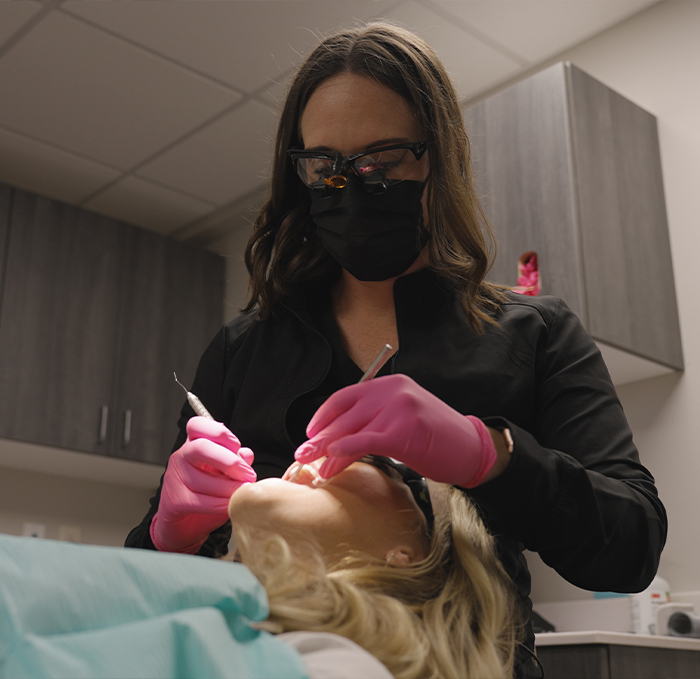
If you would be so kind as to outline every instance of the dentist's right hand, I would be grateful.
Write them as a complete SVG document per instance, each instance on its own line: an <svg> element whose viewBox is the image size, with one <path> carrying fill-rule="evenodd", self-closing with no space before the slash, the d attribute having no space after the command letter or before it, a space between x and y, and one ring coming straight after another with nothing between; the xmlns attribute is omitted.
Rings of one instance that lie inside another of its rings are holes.
<svg viewBox="0 0 700 679"><path fill-rule="evenodd" d="M204 417L192 417L187 424L187 441L171 455L163 480L158 511L151 522L150 533L154 546L160 551L187 553L196 553L213 530L223 525L228 520L228 505L232 493L245 483L255 482L257 477L251 466L254 452L247 448L242 448L240 442L223 424Z"/></svg>

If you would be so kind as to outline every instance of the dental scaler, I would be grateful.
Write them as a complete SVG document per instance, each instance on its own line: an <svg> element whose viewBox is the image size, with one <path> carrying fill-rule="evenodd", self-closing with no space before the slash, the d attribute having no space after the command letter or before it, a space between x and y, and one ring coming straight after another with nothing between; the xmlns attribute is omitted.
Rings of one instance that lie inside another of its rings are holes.
<svg viewBox="0 0 700 679"><path fill-rule="evenodd" d="M197 415L205 417L209 419L214 419L210 413L207 410L198 397L191 392L178 380L175 371L174 373L174 377L177 384L181 386L186 393L188 401Z"/></svg>

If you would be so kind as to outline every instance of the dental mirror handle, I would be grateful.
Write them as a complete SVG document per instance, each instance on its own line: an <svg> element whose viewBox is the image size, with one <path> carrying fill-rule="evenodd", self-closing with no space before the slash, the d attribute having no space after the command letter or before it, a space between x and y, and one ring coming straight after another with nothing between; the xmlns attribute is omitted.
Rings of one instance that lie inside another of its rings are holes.
<svg viewBox="0 0 700 679"><path fill-rule="evenodd" d="M387 343L384 346L363 375L358 382L358 384L371 379L375 377L376 374L382 366L382 361L388 352L392 350L392 346Z"/></svg>

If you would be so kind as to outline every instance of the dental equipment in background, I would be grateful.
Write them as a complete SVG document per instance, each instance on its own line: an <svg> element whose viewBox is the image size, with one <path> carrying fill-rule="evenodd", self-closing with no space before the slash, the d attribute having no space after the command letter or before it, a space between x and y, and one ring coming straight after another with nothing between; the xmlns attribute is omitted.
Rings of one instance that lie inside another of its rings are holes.
<svg viewBox="0 0 700 679"><path fill-rule="evenodd" d="M175 371L173 374L177 384L181 386L186 393L188 401L197 415L205 417L209 419L214 419L210 413L207 410L198 397L191 392L178 380Z"/></svg>
<svg viewBox="0 0 700 679"><path fill-rule="evenodd" d="M358 382L358 384L374 378L382 365L382 361L388 352L392 351L392 346L387 343L380 351ZM329 480L317 474L311 484L315 488L320 487L326 483ZM293 481L299 473L306 465L300 464L290 476L289 481Z"/></svg>

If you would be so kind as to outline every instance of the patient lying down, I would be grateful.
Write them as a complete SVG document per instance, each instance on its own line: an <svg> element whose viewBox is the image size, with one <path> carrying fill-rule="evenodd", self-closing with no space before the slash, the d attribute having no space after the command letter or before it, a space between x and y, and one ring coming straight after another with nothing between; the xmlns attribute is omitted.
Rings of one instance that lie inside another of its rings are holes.
<svg viewBox="0 0 700 679"><path fill-rule="evenodd" d="M233 676L243 679L342 677L349 679L512 677L514 634L510 585L495 556L492 541L465 496L450 487L426 483L423 478L386 458L367 457L334 476L324 487L313 487L316 462L297 473L294 464L284 477L241 486L230 499L230 513L243 561L248 567L193 556L0 535L0 679L83 677L92 679L185 677L196 679Z"/></svg>
<svg viewBox="0 0 700 679"><path fill-rule="evenodd" d="M241 559L265 586L270 602L270 615L263 628L276 633L296 631L329 632L346 637L373 655L396 677L512 677L515 630L511 586L496 557L493 544L473 506L458 489L427 482L409 469L388 459L368 455L317 488L312 484L322 460L299 469L299 463L292 464L282 479L268 479L243 486L230 497L229 512Z"/></svg>

